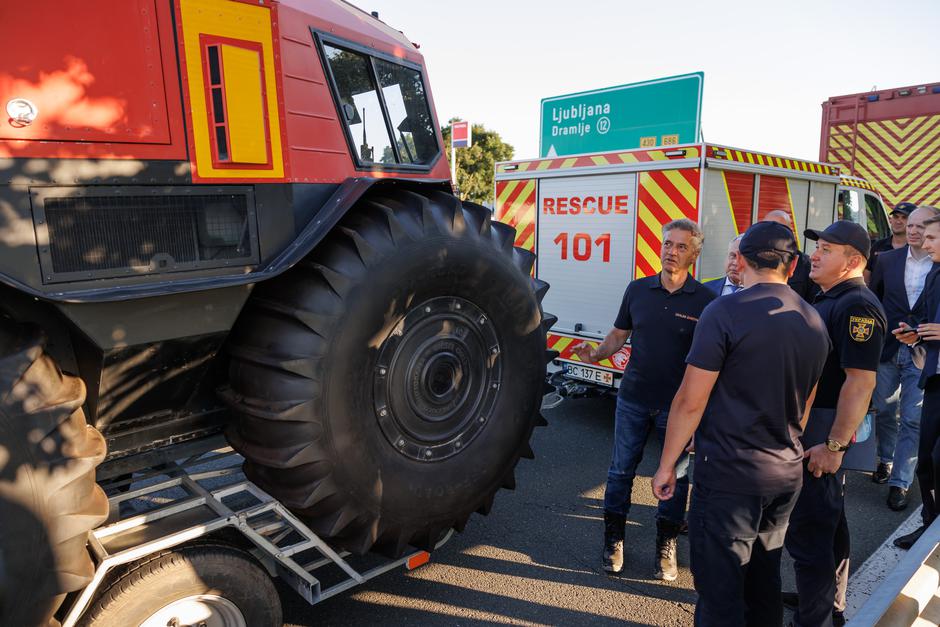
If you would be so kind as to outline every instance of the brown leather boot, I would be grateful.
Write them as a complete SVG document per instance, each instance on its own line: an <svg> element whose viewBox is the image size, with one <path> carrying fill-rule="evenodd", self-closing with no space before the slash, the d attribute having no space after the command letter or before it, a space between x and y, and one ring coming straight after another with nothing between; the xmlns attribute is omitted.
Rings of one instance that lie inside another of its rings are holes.
<svg viewBox="0 0 940 627"><path fill-rule="evenodd" d="M605 512L604 517L605 530L604 535L603 567L606 572L618 573L622 570L623 564L623 548L626 518L622 516Z"/></svg>
<svg viewBox="0 0 940 627"><path fill-rule="evenodd" d="M674 581L678 576L676 556L677 550L677 539L681 525L664 520L657 520L656 557L656 565L654 577L665 581Z"/></svg>

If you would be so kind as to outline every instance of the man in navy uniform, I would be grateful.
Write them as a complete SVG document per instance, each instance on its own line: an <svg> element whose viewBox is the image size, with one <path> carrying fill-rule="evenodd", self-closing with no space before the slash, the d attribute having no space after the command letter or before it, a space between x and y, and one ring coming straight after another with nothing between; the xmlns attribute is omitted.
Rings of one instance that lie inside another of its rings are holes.
<svg viewBox="0 0 940 627"><path fill-rule="evenodd" d="M908 506L908 491L913 480L916 466L923 393L918 386L921 370L914 364L909 350L899 350L900 344L893 334L888 334L881 356L873 399L876 414L875 418L879 463L871 479L876 483L889 483L887 503L892 510L899 511ZM935 215L934 210L925 207L912 212L906 218L907 244L899 248L882 252L871 276L870 288L880 299L886 312L888 329L897 329L902 321L913 326L926 317L923 290L926 278L933 266L929 253L922 249L925 220ZM900 423L896 416L900 399Z"/></svg>
<svg viewBox="0 0 940 627"><path fill-rule="evenodd" d="M742 288L740 272L737 265L739 243L742 236L740 235L732 239L729 244L726 262L726 276L724 277L713 279L703 282L703 285L713 291L719 296L734 293Z"/></svg>
<svg viewBox="0 0 940 627"><path fill-rule="evenodd" d="M689 517L692 574L699 597L695 612L696 626L725 625L779 626L782 622L780 562L786 527L803 478L803 451L799 439L815 387L829 352L831 342L818 312L785 284L799 253L791 228L772 222L759 222L749 228L740 243L739 263L747 289L715 300L702 313L687 360L687 370L669 413L666 441L652 488L659 499L671 499L676 484L675 465L691 435L695 432L696 467Z"/></svg>
<svg viewBox="0 0 940 627"><path fill-rule="evenodd" d="M662 271L656 275L635 280L628 285L613 328L596 349L582 343L574 349L580 360L590 363L605 359L617 351L631 338L631 357L624 374L617 398L612 459L604 497L604 535L603 568L609 572L619 572L623 566L623 547L626 517L630 511L633 481L652 426L660 437L664 437L668 409L682 378L685 360L698 318L707 304L716 298L713 292L705 288L688 273L699 254L704 237L698 225L687 219L677 219L664 225L661 255ZM677 578L676 545L678 534L684 521L688 488L687 466L688 460L686 455L678 464L679 482L674 499L660 502L657 512L657 533L654 577L671 582Z"/></svg>
<svg viewBox="0 0 940 627"><path fill-rule="evenodd" d="M850 553L849 534L844 508L844 471L840 469L843 457L868 409L874 387L886 330L885 314L879 300L865 285L863 277L870 246L867 230L854 222L839 220L823 231L807 230L805 236L818 242L812 255L810 278L823 290L816 298L814 305L825 323L833 346L819 381L815 401L802 437L806 457L802 489L791 517L785 545L794 561L798 598L794 622L799 627L831 626L835 622L842 624Z"/></svg>

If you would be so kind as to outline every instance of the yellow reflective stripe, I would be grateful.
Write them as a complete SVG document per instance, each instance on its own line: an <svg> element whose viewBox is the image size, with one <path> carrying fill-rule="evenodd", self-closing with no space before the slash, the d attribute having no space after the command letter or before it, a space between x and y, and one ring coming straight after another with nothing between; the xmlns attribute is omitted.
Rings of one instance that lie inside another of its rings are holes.
<svg viewBox="0 0 940 627"><path fill-rule="evenodd" d="M504 186L503 190L497 199L497 206L500 207L512 193L515 189L520 183L520 181L511 181Z"/></svg>
<svg viewBox="0 0 940 627"><path fill-rule="evenodd" d="M671 219L679 219L685 217L683 213L676 206L657 182L647 175L644 175L642 185L653 198L656 202L658 206L662 208Z"/></svg>
<svg viewBox="0 0 940 627"><path fill-rule="evenodd" d="M666 177L680 193L689 204L694 207L697 205L697 192L695 187L687 181L685 177L677 170L669 170L664 172Z"/></svg>

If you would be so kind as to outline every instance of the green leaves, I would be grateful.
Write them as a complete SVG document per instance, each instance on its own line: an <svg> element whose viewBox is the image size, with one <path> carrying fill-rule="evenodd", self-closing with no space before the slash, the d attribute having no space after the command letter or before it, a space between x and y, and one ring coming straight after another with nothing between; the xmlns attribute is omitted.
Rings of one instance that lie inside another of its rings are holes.
<svg viewBox="0 0 940 627"><path fill-rule="evenodd" d="M512 159L515 149L503 141L498 133L487 129L481 124L472 124L472 146L468 148L457 148L457 182L460 200L467 200L492 207L494 200L494 175L495 163ZM450 163L450 123L461 119L453 118L442 130L444 140L446 157Z"/></svg>

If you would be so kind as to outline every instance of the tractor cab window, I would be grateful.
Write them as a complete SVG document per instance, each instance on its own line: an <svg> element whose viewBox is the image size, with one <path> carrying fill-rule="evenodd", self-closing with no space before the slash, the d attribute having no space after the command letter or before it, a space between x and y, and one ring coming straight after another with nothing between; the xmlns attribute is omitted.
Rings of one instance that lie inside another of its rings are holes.
<svg viewBox="0 0 940 627"><path fill-rule="evenodd" d="M892 235L886 217L886 212L881 202L876 196L869 194L865 194L865 199L867 218L867 227L869 234L872 239L880 239Z"/></svg>
<svg viewBox="0 0 940 627"><path fill-rule="evenodd" d="M340 110L356 151L356 155L359 161L365 163L397 163L388 133L376 86L372 76L369 58L360 54L326 45L324 49L330 66L340 103Z"/></svg>
<svg viewBox="0 0 940 627"><path fill-rule="evenodd" d="M325 43L323 48L335 89L341 116L346 126L350 142L357 160L361 165L416 166L428 166L439 153L431 112L420 72L410 67Z"/></svg>
<svg viewBox="0 0 940 627"><path fill-rule="evenodd" d="M382 60L376 59L375 66L388 112L393 134L402 163L423 164L429 163L437 153L437 145L431 116L420 73L412 69Z"/></svg>

